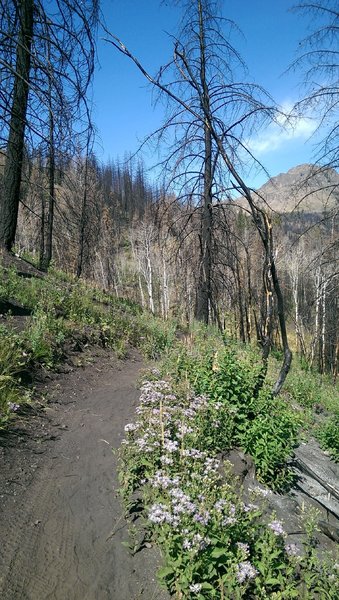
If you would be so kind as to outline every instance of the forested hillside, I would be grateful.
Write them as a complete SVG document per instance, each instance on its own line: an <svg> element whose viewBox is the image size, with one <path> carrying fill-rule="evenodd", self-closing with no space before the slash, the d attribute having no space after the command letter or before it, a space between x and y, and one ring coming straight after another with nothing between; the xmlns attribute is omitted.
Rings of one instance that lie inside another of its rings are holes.
<svg viewBox="0 0 339 600"><path fill-rule="evenodd" d="M92 157L85 162L80 157L71 161L60 173L55 186L56 209L54 219L53 246L53 261L56 267L90 280L119 297L127 297L166 319L174 315L185 325L194 320L198 286L201 209L166 193L148 182L142 163L119 163L102 166ZM317 172L314 183L310 177L311 167L303 165L272 179L257 192L271 217L275 236L275 253L280 275L291 346L311 365L336 377L338 366L338 233L338 175L334 169L322 175L321 183ZM265 298L262 293L262 251L252 221L241 200L221 200L213 204L213 224L210 321L244 342L255 342L262 334ZM16 239L16 250L19 254L32 256L37 265L42 261L42 213L47 191L46 168L38 157L30 160L26 167L27 179L25 183ZM274 348L280 349L279 333L276 324L272 333Z"/></svg>
<svg viewBox="0 0 339 600"><path fill-rule="evenodd" d="M3 248L30 255L43 271L52 263L68 272L90 280L121 297L127 297L166 319L173 315L186 325L194 319L214 324L244 342L261 344L264 360L271 349L283 349L284 359L279 387L290 368L290 347L321 372L331 373L335 379L338 369L338 176L336 160L335 125L331 126L336 95L333 70L328 66L323 111L330 129L324 130L323 147L315 165L297 165L287 173L272 178L258 190L252 190L246 181L246 160L261 168L249 148L248 136L283 116L264 90L248 80L240 56L232 46L215 5L206 1L185 9L175 48L175 60L155 78L148 74L123 43L106 30L107 42L137 66L169 104L162 126L147 139L156 142L160 152L156 180L146 170L140 157L101 164L95 155L95 136L88 93L94 72L96 33L100 21L97 3L62 2L56 7L26 0L20 10L11 1L4 4L1 29L5 83L1 113L1 222L0 241ZM313 71L324 73L322 42L315 35L308 40ZM308 95L295 106L298 115L316 100L308 82ZM321 18L337 18L337 14L317 8ZM298 67L306 69L308 54L301 54ZM241 83L233 85L227 62ZM190 25L196 18L198 29L193 32ZM334 36L331 20L326 26ZM182 110L188 119L182 122Z"/></svg>
<svg viewBox="0 0 339 600"><path fill-rule="evenodd" d="M7 600L21 600L22 592L37 600L49 585L51 598L143 598L144 582L133 592L120 558L120 573L113 573L120 546L107 562L108 547L129 520L131 556L155 543L162 549L163 566L158 576L167 591L179 600L338 599L338 563L330 552L338 541L339 495L336 478L338 457L339 281L338 1L334 0L289 6L295 35L303 21L305 37L297 39L293 62L282 67L293 74L295 88L279 98L259 80L260 68L253 79L241 55L246 43L232 16L233 4L211 0L176 0L159 3L161 9L178 13L178 27L168 35L170 54L158 65L157 22L149 12L155 1L136 2L95 0L2 0L0 15L0 453L6 467L0 486L0 500L6 496L6 514L11 512L12 469L34 492L27 503L26 488L16 495L15 540L11 541L12 518L1 525L6 543L0 591ZM115 158L100 158L100 136L95 123L108 95L111 106L104 125L130 119L137 109L140 78L149 84L158 121L136 148L126 150L122 132ZM282 31L275 18L282 8L265 1L267 15L258 3L239 3L239 15L263 19L266 35L251 45L254 56L260 44L269 55ZM126 41L108 28L106 19L122 11L129 36L129 13L137 7L137 35ZM56 381L52 396L50 381L58 372L66 375L83 366L86 391L79 395L76 375L69 393L65 377L63 396ZM99 50L104 44L106 82L114 80L114 95L96 88ZM31 471L38 445L50 435L53 452L36 462L45 467L41 480ZM282 147L298 158L274 169L272 178L264 160ZM143 372L140 403L136 409L135 379L141 357L154 363ZM114 489L120 488L124 514L111 515L112 470L115 474ZM136 73L135 95L118 112L117 98ZM280 47L278 56L263 56L273 71L285 52ZM115 422L115 459L112 467L110 419ZM107 58L110 52L119 66L118 76ZM29 547L36 549L32 574ZM154 38L144 33L151 19ZM50 549L50 531L58 531ZM92 525L78 536L83 522Z"/></svg>

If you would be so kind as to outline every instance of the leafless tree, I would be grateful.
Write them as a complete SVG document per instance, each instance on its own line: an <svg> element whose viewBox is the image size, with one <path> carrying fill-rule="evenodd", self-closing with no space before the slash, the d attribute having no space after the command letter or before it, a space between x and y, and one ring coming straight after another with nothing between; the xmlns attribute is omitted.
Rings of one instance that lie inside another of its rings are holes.
<svg viewBox="0 0 339 600"><path fill-rule="evenodd" d="M299 42L298 56L291 67L301 73L304 95L297 104L295 108L303 113L310 113L321 121L317 131L323 134L321 143L319 144L317 158L319 165L335 168L339 167L339 146L338 142L339 126L338 121L339 95L339 9L337 0L324 0L311 2L305 1L297 5L295 9L303 18L307 17L309 21L310 33Z"/></svg>
<svg viewBox="0 0 339 600"><path fill-rule="evenodd" d="M46 239L42 245L45 253L42 262L48 264L51 258L55 187L54 183L57 158L66 152L71 146L74 151L74 138L79 142L79 136L74 135L76 125L77 133L86 130L88 121L87 91L93 74L95 49L94 42L95 28L98 16L98 3L75 0L57 0L54 4L41 0L26 0L19 2L12 0L2 0L2 13L0 19L0 38L1 48L0 59L5 85L0 97L1 142L6 156L3 180L3 193L0 206L0 245L8 250L12 248L15 238L22 177L24 146L30 151L39 145L45 158L48 175L48 190L49 200L46 215Z"/></svg>
<svg viewBox="0 0 339 600"><path fill-rule="evenodd" d="M305 0L296 6L295 11L309 22L309 33L299 44L297 58L290 67L300 73L303 89L303 97L295 104L295 110L303 115L307 114L317 119L319 124L316 132L320 139L316 146L315 165L301 185L308 190L302 199L306 199L313 194L321 192L326 200L326 207L319 215L317 226L313 226L313 231L321 232L321 246L318 250L318 255L313 257L315 290L315 327L310 360L312 364L317 363L321 372L328 371L337 372L339 339L338 332L338 305L336 299L338 295L338 257L339 179L337 173L339 166L339 125L338 121L339 99L339 8L337 0L309 1Z"/></svg>
<svg viewBox="0 0 339 600"><path fill-rule="evenodd" d="M224 80L224 72L220 65L226 65L226 61L220 62L216 49L220 50L225 46L227 56L235 56L238 60L238 55L226 39L222 42L218 32L218 40L213 43L206 39L219 31L214 17L215 3L208 0L196 0L193 6L195 18L192 24L194 35L192 49L176 38L174 46L174 58L171 64L176 67L179 80L165 79L170 67L162 68L157 77L152 77L138 60L119 39L111 34L107 39L117 49L134 62L143 75L172 102L176 108L176 118L180 116L182 123L186 125L184 142L179 148L193 147L193 153L189 152L185 153L186 161L193 163L200 159L202 167L199 171L198 182L203 181L202 256L205 266L202 270L204 274L205 297L210 295L209 276L207 265L210 261L211 203L216 181L209 167L216 168L216 164L221 165L227 177L227 189L242 195L247 201L252 218L260 237L264 251L264 262L263 277L266 301L266 318L263 342L264 375L271 342L273 311L273 292L275 293L284 354L284 361L272 393L279 393L290 367L292 356L288 343L285 320L283 297L275 263L272 225L268 216L256 203L256 196L243 179L240 169L240 157L243 152L250 156L245 146L243 134L245 125L251 122L254 127L253 117L271 114L262 101L255 96L256 86L239 83L228 66L226 73L229 80ZM202 143L203 150L202 155L194 150L196 139ZM198 189L201 195L199 183L191 188ZM186 166L184 172L186 176L189 171ZM204 315L206 310L206 304L204 300Z"/></svg>

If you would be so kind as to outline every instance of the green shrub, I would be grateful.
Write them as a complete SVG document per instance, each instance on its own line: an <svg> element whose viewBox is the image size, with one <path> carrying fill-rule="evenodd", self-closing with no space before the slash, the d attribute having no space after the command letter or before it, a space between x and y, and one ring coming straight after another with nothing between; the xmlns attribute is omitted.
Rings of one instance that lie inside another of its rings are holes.
<svg viewBox="0 0 339 600"><path fill-rule="evenodd" d="M233 446L239 446L251 455L255 463L257 475L260 479L276 490L281 490L291 484L291 475L286 463L296 444L302 420L298 413L290 409L288 404L281 399L272 397L267 385L258 391L262 368L260 357L254 349L228 342L226 347L213 333L213 344L206 336L203 340L199 332L201 342L188 347L182 344L177 346L172 358L167 364L167 369L178 381L187 380L197 394L208 395L212 412L216 412L216 407L222 406L225 417L221 429L215 431L206 424L201 424L201 431L206 440L206 449L226 450Z"/></svg>
<svg viewBox="0 0 339 600"><path fill-rule="evenodd" d="M20 372L26 360L22 346L19 337L11 333L4 327L0 325L0 429L4 426L8 419L11 412L15 412L22 401L23 397L23 393L15 376Z"/></svg>
<svg viewBox="0 0 339 600"><path fill-rule="evenodd" d="M283 389L283 393L291 398L293 403L298 403L300 406L313 409L318 412L324 409L335 413L339 413L339 393L338 384L335 384L330 376L320 374L310 370L305 370L301 360L295 357L292 364L291 371L287 378Z"/></svg>
<svg viewBox="0 0 339 600"><path fill-rule="evenodd" d="M335 460L339 462L339 415L330 418L323 424L318 427L315 432L316 436L319 441L322 448L328 451Z"/></svg>
<svg viewBox="0 0 339 600"><path fill-rule="evenodd" d="M299 372L296 368L292 367L292 370L286 382L285 391L289 393L294 401L303 406L312 408L316 405L321 403L322 399L322 394L321 385L317 379L311 373Z"/></svg>
<svg viewBox="0 0 339 600"><path fill-rule="evenodd" d="M252 501L244 504L234 483L228 462L220 462L205 435L209 431L219 427L215 422L215 409L221 423L225 412L228 423L228 411L226 403L212 409L208 398L194 393L187 381L176 384L171 380L158 380L154 371L142 387L136 422L125 425L126 438L120 449L120 473L121 493L132 520L138 515L143 515L144 530L142 539L138 540L135 529L130 549L135 552L152 537L161 547L164 563L158 574L161 581L174 596L184 599L212 600L268 598L283 599L304 598L324 598L335 599L338 592L335 565L324 562L320 563L312 546L312 532L310 528L304 554L293 544L286 545L283 524L272 515L263 518L263 494L269 493L261 488L252 490Z"/></svg>
<svg viewBox="0 0 339 600"><path fill-rule="evenodd" d="M131 338L131 342L138 347L146 358L151 359L159 359L164 353L166 351L173 347L175 339L176 323L172 321L164 321L147 313L137 315L135 322L133 335Z"/></svg>
<svg viewBox="0 0 339 600"><path fill-rule="evenodd" d="M27 330L23 334L23 339L32 362L41 364L50 369L60 358L62 353L62 347L67 335L67 330L62 319L56 317L54 310L50 310L46 311L38 307L35 311Z"/></svg>
<svg viewBox="0 0 339 600"><path fill-rule="evenodd" d="M282 491L292 483L292 473L286 465L298 440L298 434L302 421L281 398L273 398L268 392L262 391L254 406L254 418L247 423L247 427L243 427L239 439L239 444L245 451L251 455L255 464L257 477L275 490Z"/></svg>

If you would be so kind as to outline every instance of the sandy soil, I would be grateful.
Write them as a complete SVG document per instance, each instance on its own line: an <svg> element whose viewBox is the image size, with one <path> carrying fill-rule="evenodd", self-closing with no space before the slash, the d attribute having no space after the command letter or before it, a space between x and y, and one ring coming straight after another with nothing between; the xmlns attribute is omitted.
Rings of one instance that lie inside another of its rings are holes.
<svg viewBox="0 0 339 600"><path fill-rule="evenodd" d="M11 434L0 438L0 597L4 600L162 600L168 596L159 589L154 576L160 559L156 549L144 549L132 557L122 545L122 541L127 539L127 527L115 489L117 484L116 459L111 449L119 447L123 434L123 426L132 419L138 396L136 381L142 364L136 355L125 362L120 362L103 352L98 352L92 362L81 368L65 368L71 372L59 375L41 386L48 402L46 411L18 419L17 427Z"/></svg>

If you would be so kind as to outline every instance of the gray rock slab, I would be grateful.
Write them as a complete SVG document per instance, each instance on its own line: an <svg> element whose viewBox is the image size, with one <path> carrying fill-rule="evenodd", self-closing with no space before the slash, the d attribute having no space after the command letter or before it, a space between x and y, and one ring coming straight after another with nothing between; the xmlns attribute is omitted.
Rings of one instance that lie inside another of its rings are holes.
<svg viewBox="0 0 339 600"><path fill-rule="evenodd" d="M240 450L234 449L228 454L221 457L231 463L233 472L239 482L239 490L243 494L244 502L248 501L254 489L261 489L266 499L266 505L265 512L267 517L274 512L277 518L283 522L287 537L287 544L292 542L302 547L305 537L305 529L301 517L304 512L311 508L316 508L318 512L317 523L317 541L319 552L336 549L339 541L339 466L321 449L316 441L312 439L295 449L294 456L290 464L296 477L295 486L286 494L275 494L268 490L256 480L253 460Z"/></svg>

